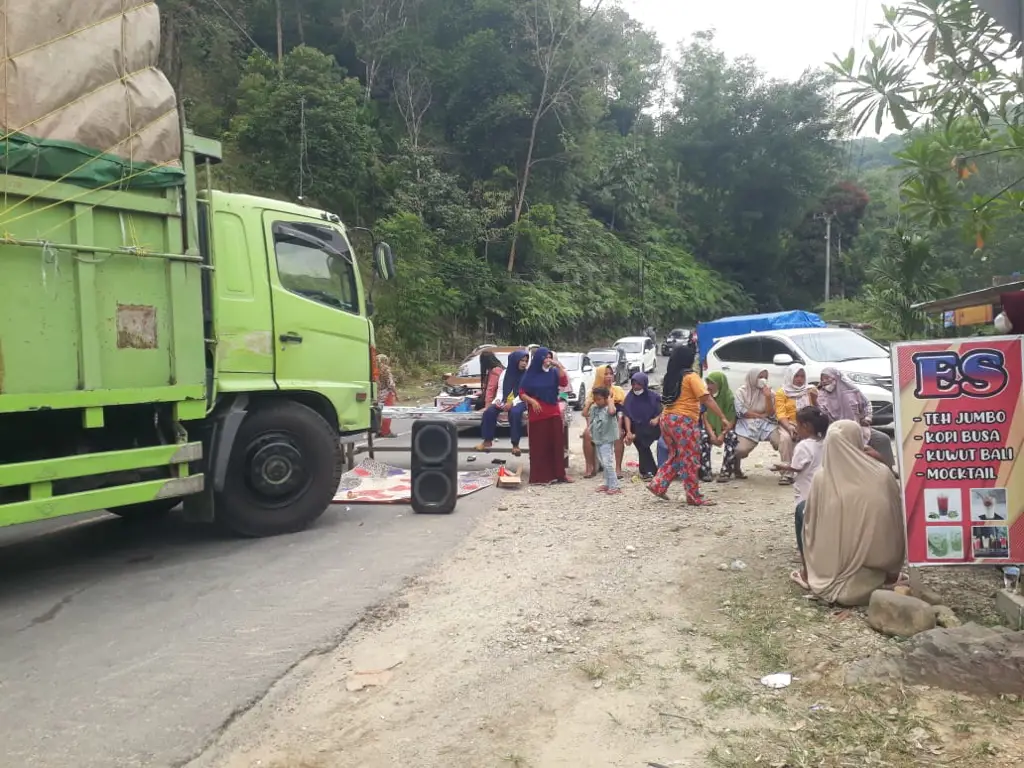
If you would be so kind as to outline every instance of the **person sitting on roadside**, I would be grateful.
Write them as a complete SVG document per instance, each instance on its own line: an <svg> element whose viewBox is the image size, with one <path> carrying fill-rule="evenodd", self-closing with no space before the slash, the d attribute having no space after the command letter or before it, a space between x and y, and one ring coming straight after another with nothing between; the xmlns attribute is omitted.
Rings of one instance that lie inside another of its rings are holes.
<svg viewBox="0 0 1024 768"><path fill-rule="evenodd" d="M484 411L481 422L482 443L476 446L475 451L486 452L493 446L499 418L502 413L507 413L513 456L521 456L520 444L523 432L523 419L528 406L518 398L519 387L528 363L528 352L519 350L511 353L508 360L509 364L508 369L503 373L499 384L501 393Z"/></svg>
<svg viewBox="0 0 1024 768"><path fill-rule="evenodd" d="M832 421L852 420L861 426L866 450L869 454L891 468L896 464L890 439L883 433L871 427L873 411L871 403L851 379L833 366L823 370L820 376L820 383L817 404Z"/></svg>
<svg viewBox="0 0 1024 768"><path fill-rule="evenodd" d="M744 480L747 476L742 472L741 463L761 442L769 441L774 448L778 449L777 423L775 419L775 400L768 383L768 370L754 368L747 373L745 383L738 388L735 397L736 420L735 429L738 440L733 468L733 476L737 479Z"/></svg>
<svg viewBox="0 0 1024 768"><path fill-rule="evenodd" d="M529 405L529 418L528 425L530 444L530 484L569 483L573 481L566 475L564 422L559 399L559 389L567 384L568 377L564 367L555 360L550 350L540 347L534 353L520 384L520 398Z"/></svg>
<svg viewBox="0 0 1024 768"><path fill-rule="evenodd" d="M733 427L736 421L735 399L725 375L720 372L713 372L707 376L705 382L709 393L725 417L724 421L708 408L703 409L701 428L701 454L700 479L705 482L710 482L714 478L711 460L711 449L712 445L724 448L724 458L717 482L727 482L735 470L738 438Z"/></svg>
<svg viewBox="0 0 1024 768"><path fill-rule="evenodd" d="M905 558L905 533L898 481L886 467L865 453L862 426L851 420L839 420L829 426L823 443L821 467L814 475L806 499L802 524L803 571L791 574L794 581L822 601L848 606L864 605L876 589L898 584Z"/></svg>
<svg viewBox="0 0 1024 768"><path fill-rule="evenodd" d="M626 397L623 407L624 445L635 445L638 456L639 470L641 478L647 480L652 479L657 472L658 466L652 453L652 445L656 444L660 437L659 417L662 410L661 398L659 394L650 389L648 375L642 372L636 372L631 378L631 388Z"/></svg>
<svg viewBox="0 0 1024 768"><path fill-rule="evenodd" d="M812 386L807 386L807 376L805 368L800 363L793 363L786 369L783 386L775 392L775 413L778 424L776 441L782 464L790 464L798 438L797 414L799 410L815 404L817 399L817 390ZM780 477L779 485L793 484L794 478L793 473L783 472Z"/></svg>
<svg viewBox="0 0 1024 768"><path fill-rule="evenodd" d="M613 402L617 408L621 409L625 402L626 394L623 388L615 384L615 377L613 368L609 365L597 366L594 372L594 380L585 400L584 409L593 402L593 390L597 387L603 387L609 390ZM598 472L598 460L594 444L588 427L584 429L582 436L582 442L586 468L584 478L594 478ZM614 447L615 465L616 476L621 480L623 476L621 465L624 454L624 443L621 437L615 443Z"/></svg>
<svg viewBox="0 0 1024 768"><path fill-rule="evenodd" d="M483 410L493 402L498 392L499 382L505 369L500 360L492 351L486 350L479 355L481 389L474 403L474 410Z"/></svg>
<svg viewBox="0 0 1024 768"><path fill-rule="evenodd" d="M618 478L614 470L614 445L619 441L620 431L618 410L612 400L610 390L602 386L593 387L590 401L583 411L588 421L588 429L593 441L597 456L602 464L604 476L604 484L598 487L598 491L611 495L620 493Z"/></svg>
<svg viewBox="0 0 1024 768"><path fill-rule="evenodd" d="M770 469L777 472L787 473L794 478L793 486L795 495L795 518L797 546L802 556L803 550L802 534L805 503L814 475L820 467L824 440L829 426L829 419L816 406L806 406L798 411L795 418L798 440L790 461L777 463Z"/></svg>

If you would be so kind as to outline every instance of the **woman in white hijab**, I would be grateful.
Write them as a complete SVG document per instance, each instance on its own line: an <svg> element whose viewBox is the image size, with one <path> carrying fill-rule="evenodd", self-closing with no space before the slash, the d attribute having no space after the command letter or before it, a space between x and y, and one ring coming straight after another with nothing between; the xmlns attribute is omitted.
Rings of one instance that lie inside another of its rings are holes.
<svg viewBox="0 0 1024 768"><path fill-rule="evenodd" d="M814 476L808 496L801 526L804 572L791 574L794 580L824 602L851 606L867 604L873 590L897 584L905 558L905 534L898 482L886 466L865 454L861 426L849 419L832 423L825 437L821 468Z"/></svg>
<svg viewBox="0 0 1024 768"><path fill-rule="evenodd" d="M777 445L782 464L790 464L797 441L796 414L801 408L817 405L817 388L807 385L807 375L804 366L799 363L793 363L787 369L784 375L784 384L775 392L775 412L778 424L773 445ZM789 473L782 473L779 482L782 486L794 483L794 476Z"/></svg>
<svg viewBox="0 0 1024 768"><path fill-rule="evenodd" d="M737 420L734 429L738 439L733 468L733 477L742 480L747 478L740 468L740 460L747 457L760 442L770 441L774 448L778 449L777 423L775 417L775 400L768 383L768 370L753 368L746 375L745 383L737 389L734 397Z"/></svg>

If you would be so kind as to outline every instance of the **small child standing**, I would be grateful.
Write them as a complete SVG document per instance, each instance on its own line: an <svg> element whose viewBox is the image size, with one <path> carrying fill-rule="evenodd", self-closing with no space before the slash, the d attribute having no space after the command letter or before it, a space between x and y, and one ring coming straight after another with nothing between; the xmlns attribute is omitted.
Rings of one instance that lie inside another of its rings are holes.
<svg viewBox="0 0 1024 768"><path fill-rule="evenodd" d="M615 469L614 443L619 439L620 432L619 419L616 408L608 388L599 386L592 389L592 402L588 407L589 413L585 414L588 418L591 438L595 446L597 455L603 468L605 483L597 489L608 494L621 494Z"/></svg>
<svg viewBox="0 0 1024 768"><path fill-rule="evenodd" d="M815 473L821 466L823 441L829 425L829 418L815 406L808 406L799 410L796 415L796 428L799 441L794 450L790 464L777 464L772 467L772 471L795 473L793 485L795 496L795 521L797 545L802 556L803 552L803 514L807 496Z"/></svg>

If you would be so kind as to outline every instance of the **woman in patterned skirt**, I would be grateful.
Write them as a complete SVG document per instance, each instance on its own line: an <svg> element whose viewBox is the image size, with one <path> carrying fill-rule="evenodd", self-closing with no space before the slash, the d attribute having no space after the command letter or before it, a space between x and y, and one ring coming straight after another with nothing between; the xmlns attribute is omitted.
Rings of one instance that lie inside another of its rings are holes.
<svg viewBox="0 0 1024 768"><path fill-rule="evenodd" d="M668 459L661 467L648 489L657 496L665 499L670 483L678 477L682 479L685 488L687 504L691 506L713 506L714 502L703 498L700 492L698 478L700 462L700 411L702 404L725 424L729 421L708 391L703 380L693 369L695 354L687 345L676 349L671 356L663 381L663 399L664 409L661 419L661 428L668 452Z"/></svg>

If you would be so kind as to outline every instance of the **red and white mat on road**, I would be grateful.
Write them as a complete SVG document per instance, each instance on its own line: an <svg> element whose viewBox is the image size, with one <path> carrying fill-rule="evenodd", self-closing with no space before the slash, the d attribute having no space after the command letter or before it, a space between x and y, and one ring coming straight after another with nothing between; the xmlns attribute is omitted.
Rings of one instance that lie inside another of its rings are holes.
<svg viewBox="0 0 1024 768"><path fill-rule="evenodd" d="M366 458L353 469L343 475L338 491L334 498L334 503L407 503L411 501L411 471ZM496 477L496 470L486 470L458 473L458 496L462 497L494 485Z"/></svg>

